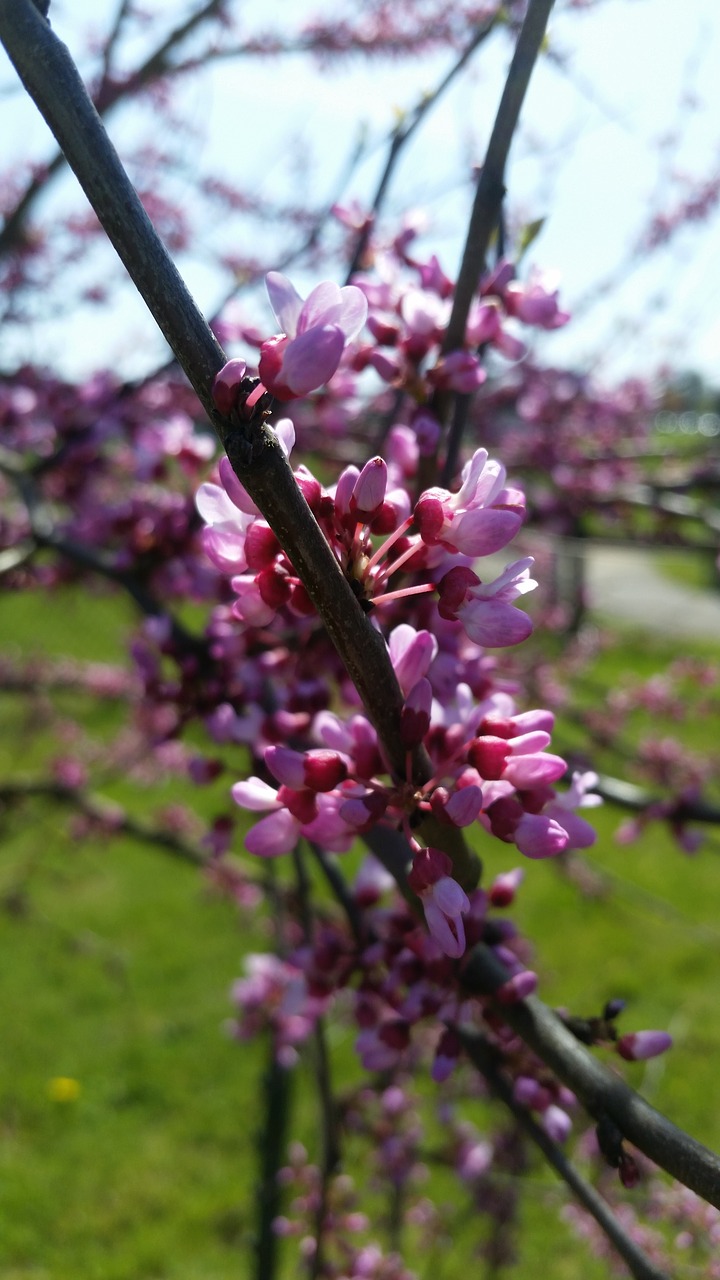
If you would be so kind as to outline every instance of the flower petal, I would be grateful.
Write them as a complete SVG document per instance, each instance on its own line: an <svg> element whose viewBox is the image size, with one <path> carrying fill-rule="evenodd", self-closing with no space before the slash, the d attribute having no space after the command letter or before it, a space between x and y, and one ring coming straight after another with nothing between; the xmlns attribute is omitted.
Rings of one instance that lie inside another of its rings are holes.
<svg viewBox="0 0 720 1280"><path fill-rule="evenodd" d="M280 273L276 272L269 272L266 276L266 287L272 308L283 332L289 337L294 338L297 332L298 320L303 307L303 301L288 278Z"/></svg>
<svg viewBox="0 0 720 1280"><path fill-rule="evenodd" d="M298 396L305 395L327 382L337 370L344 348L344 335L337 326L329 326L322 328L316 327L302 334L289 343L284 354L282 366L282 377L287 386Z"/></svg>

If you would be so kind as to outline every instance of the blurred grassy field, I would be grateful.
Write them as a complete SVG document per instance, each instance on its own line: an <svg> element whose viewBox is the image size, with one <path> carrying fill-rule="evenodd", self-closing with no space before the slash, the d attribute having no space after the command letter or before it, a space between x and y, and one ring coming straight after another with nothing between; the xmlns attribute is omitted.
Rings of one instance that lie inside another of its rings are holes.
<svg viewBox="0 0 720 1280"><path fill-rule="evenodd" d="M259 1083L264 1066L262 1045L235 1044L224 1032L230 982L240 973L243 953L265 946L262 920L244 918L191 867L125 839L74 841L64 814L46 806L3 821L0 866L0 1010L3 1050L0 1059L0 1276L5 1280L219 1280L251 1274L247 1250L253 1227ZM635 846L619 847L612 838L619 816L609 808L594 815L601 836L589 859L596 890L587 897L553 864L528 864L516 918L536 941L544 999L592 1014L611 996L629 1000L623 1026L668 1028L676 1039L672 1054L627 1072L653 1103L710 1146L720 1147L720 1120L714 1104L720 1036L716 994L720 967L719 868L717 843L689 860L654 826ZM83 659L119 657L130 617L116 601L87 599L69 592L53 597L4 597L3 633L22 652L70 652ZM522 1254L511 1280L534 1280L541 1264L555 1280L599 1280L609 1274L554 1216L565 1195L539 1164L525 1185ZM673 655L662 643L622 635L604 649L589 676L581 700L590 706L639 664L647 674ZM5 777L36 770L58 745L27 725L18 696L1 697L0 773ZM471 1217L432 1266L433 1280L450 1280L467 1275L477 1228ZM120 780L113 789L139 813L187 793L180 782L138 794ZM317 1126L312 1095L301 1071L298 1092L299 1126L312 1147ZM120 712L84 707L74 698L72 712L90 717L97 732L113 731ZM493 851L489 874L518 862L502 849ZM197 792L198 802L211 812L219 793ZM699 751L708 728L688 726ZM344 1072L351 1057L348 1042L339 1046ZM575 729L568 722L559 732L571 744ZM447 1181L448 1203L459 1197ZM288 1260L286 1275L299 1274Z"/></svg>

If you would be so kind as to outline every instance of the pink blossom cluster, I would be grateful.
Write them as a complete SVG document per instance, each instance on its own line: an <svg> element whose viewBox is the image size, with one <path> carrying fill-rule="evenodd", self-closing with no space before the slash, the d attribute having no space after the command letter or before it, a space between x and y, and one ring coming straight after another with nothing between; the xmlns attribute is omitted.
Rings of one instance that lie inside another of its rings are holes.
<svg viewBox="0 0 720 1280"><path fill-rule="evenodd" d="M554 784L566 774L566 762L549 752L553 716L545 711L518 713L511 698L497 693L474 701L484 645L516 645L531 632L530 618L513 606L515 598L532 587L529 558L510 565L496 578L485 582L469 565L507 545L523 521L523 494L507 485L504 468L478 449L463 470L459 490L427 489L414 504L405 484L398 454L344 470L333 490L326 490L304 466L295 476L342 570L365 607L377 618L424 616L431 625L416 628L406 621L388 631L388 652L405 699L400 731L408 753L422 743L434 764L431 780L419 789L388 781L374 727L355 706L347 719L323 708L308 725L306 750L276 740L262 752L266 774L235 783L232 796L245 810L267 814L246 835L247 849L266 858L289 852L302 835L332 852L346 852L356 837L380 823L405 829L415 854L413 873L429 926L449 955L462 956L465 946L462 918L469 905L443 852L424 849L411 835L412 824L425 814L460 828L478 822L486 832L515 845L526 857L542 858L592 843L593 829L572 810L592 801L593 775L575 779L569 792L557 794ZM236 599L231 611L246 628L266 628L312 617L312 604L279 543L224 459L219 466L219 484L205 483L198 492L198 508L205 521L204 548L218 569L228 574ZM276 429L286 453L293 443L292 423L283 419Z"/></svg>

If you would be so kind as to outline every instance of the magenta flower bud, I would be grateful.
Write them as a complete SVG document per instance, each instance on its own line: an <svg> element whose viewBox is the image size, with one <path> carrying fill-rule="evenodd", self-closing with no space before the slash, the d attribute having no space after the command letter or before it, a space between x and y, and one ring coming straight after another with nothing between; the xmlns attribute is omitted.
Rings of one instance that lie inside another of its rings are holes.
<svg viewBox="0 0 720 1280"><path fill-rule="evenodd" d="M391 383L400 377L402 370L402 362L398 356L389 357L377 350L373 350L368 356L368 362L385 382Z"/></svg>
<svg viewBox="0 0 720 1280"><path fill-rule="evenodd" d="M452 875L452 862L449 856L442 851L432 847L428 847L416 850L411 869L408 875L408 882L411 888L415 893L420 894L443 878Z"/></svg>
<svg viewBox="0 0 720 1280"><path fill-rule="evenodd" d="M517 889L524 876L524 872L518 868L501 874L496 877L489 891L489 899L492 906L496 908L502 908L511 905L514 900Z"/></svg>
<svg viewBox="0 0 720 1280"><path fill-rule="evenodd" d="M305 786L317 792L329 792L346 779L348 771L344 760L334 751L326 749L312 749L304 753L304 778Z"/></svg>
<svg viewBox="0 0 720 1280"><path fill-rule="evenodd" d="M224 767L223 760L198 756L192 758L188 764L188 772L191 779L196 785L206 785L212 782L223 772Z"/></svg>
<svg viewBox="0 0 720 1280"><path fill-rule="evenodd" d="M219 412L226 416L236 407L241 384L246 374L246 362L240 359L232 359L226 363L216 376L213 383L212 392L212 398Z"/></svg>
<svg viewBox="0 0 720 1280"><path fill-rule="evenodd" d="M430 666L438 651L438 642L432 634L425 630L417 631L408 624L401 624L391 632L388 643L391 661L403 693L407 695L419 680L426 675Z"/></svg>
<svg viewBox="0 0 720 1280"><path fill-rule="evenodd" d="M441 359L435 367L428 372L428 380L432 386L442 389L450 389L463 394L472 394L486 379L486 372L480 365L478 359L471 352L455 351Z"/></svg>
<svg viewBox="0 0 720 1280"><path fill-rule="evenodd" d="M442 1083L450 1077L457 1063L461 1050L461 1042L456 1032L451 1028L446 1028L440 1038L436 1051L431 1074L435 1083Z"/></svg>
<svg viewBox="0 0 720 1280"><path fill-rule="evenodd" d="M297 790L302 789L305 784L305 758L303 753L282 746L272 746L266 749L264 756L265 763L272 774L280 783Z"/></svg>
<svg viewBox="0 0 720 1280"><path fill-rule="evenodd" d="M367 327L379 346L396 346L400 333L400 325L389 317L381 317L370 314L367 321Z"/></svg>
<svg viewBox="0 0 720 1280"><path fill-rule="evenodd" d="M278 571L273 567L261 571L256 577L256 585L263 603L271 609L276 610L288 603L291 593L292 585L284 573Z"/></svg>
<svg viewBox="0 0 720 1280"><path fill-rule="evenodd" d="M305 395L328 381L338 368L346 343L357 336L367 317L367 301L361 291L352 285L341 289L329 280L317 286L304 302L287 278L279 273L270 271L265 280L271 304L283 332L262 343L259 364L260 377L265 387L278 399L286 401Z"/></svg>
<svg viewBox="0 0 720 1280"><path fill-rule="evenodd" d="M410 1044L410 1028L405 1020L394 1018L382 1023L378 1030L378 1038L386 1045L396 1050L403 1050Z"/></svg>
<svg viewBox="0 0 720 1280"><path fill-rule="evenodd" d="M562 852L568 847L569 839L566 830L556 821L543 815L535 815L524 813L515 829L514 838L518 850L525 856L534 860L552 857Z"/></svg>
<svg viewBox="0 0 720 1280"><path fill-rule="evenodd" d="M300 824L310 824L317 815L317 802L315 793L308 790L297 790L281 784L278 794L278 800Z"/></svg>
<svg viewBox="0 0 720 1280"><path fill-rule="evenodd" d="M401 519L398 512L397 506L391 501L384 501L372 517L370 525L371 533L378 536L385 536L390 533L395 531Z"/></svg>
<svg viewBox="0 0 720 1280"><path fill-rule="evenodd" d="M469 316L467 330L467 340L477 347L496 339L500 331L500 312L498 302L494 300L489 302L484 302L472 307Z"/></svg>
<svg viewBox="0 0 720 1280"><path fill-rule="evenodd" d="M489 735L484 737L475 739L468 750L468 761L478 772L487 781L503 778L506 764L510 755L511 749L507 740Z"/></svg>
<svg viewBox="0 0 720 1280"><path fill-rule="evenodd" d="M534 1078L527 1076L517 1076L513 1086L513 1098L521 1105L530 1108L538 1108L541 1104L545 1090Z"/></svg>
<svg viewBox="0 0 720 1280"><path fill-rule="evenodd" d="M334 503L336 513L341 516L349 515L351 510L351 502L360 473L357 467L350 465L344 469L338 479L335 489Z"/></svg>
<svg viewBox="0 0 720 1280"><path fill-rule="evenodd" d="M662 1054L672 1046L672 1038L667 1032L647 1030L624 1035L617 1041L615 1047L617 1051L624 1059L632 1061L646 1060Z"/></svg>
<svg viewBox="0 0 720 1280"><path fill-rule="evenodd" d="M312 511L316 513L320 505L322 498L322 487L319 482L306 467L301 464L295 472L295 478L305 500Z"/></svg>
<svg viewBox="0 0 720 1280"><path fill-rule="evenodd" d="M355 484L350 501L350 510L359 519L365 521L370 520L381 506L384 500L387 486L387 465L381 457L375 457L365 464Z"/></svg>
<svg viewBox="0 0 720 1280"><path fill-rule="evenodd" d="M414 510L414 517L421 539L428 545L436 545L445 530L446 522L446 513L444 504L437 495L437 491L429 490L420 496Z"/></svg>
<svg viewBox="0 0 720 1280"><path fill-rule="evenodd" d="M439 603L438 608L441 616L447 620L455 620L457 611L467 598L471 589L480 585L481 580L472 570L464 566L456 566L445 574L438 584Z"/></svg>
<svg viewBox="0 0 720 1280"><path fill-rule="evenodd" d="M250 497L238 479L228 458L224 457L219 461L218 470L221 483L232 503L241 511L248 515L260 516L259 510Z"/></svg>
<svg viewBox="0 0 720 1280"><path fill-rule="evenodd" d="M387 807L387 798L383 793L375 791L368 791L364 795L352 797L342 803L339 810L339 817L349 826L354 827L361 831L379 821L383 816Z"/></svg>
<svg viewBox="0 0 720 1280"><path fill-rule="evenodd" d="M264 521L257 520L248 529L245 540L245 553L248 569L254 573L271 566L280 551L280 546L273 531Z"/></svg>
<svg viewBox="0 0 720 1280"><path fill-rule="evenodd" d="M620 1154L618 1169L619 1174L622 1185L628 1189L634 1188L638 1183L640 1179L640 1171L635 1159L623 1148Z"/></svg>
<svg viewBox="0 0 720 1280"><path fill-rule="evenodd" d="M518 826L524 815L523 809L519 802L512 796L504 796L493 802L486 811L486 815L490 822L492 833L498 838L512 843Z"/></svg>
<svg viewBox="0 0 720 1280"><path fill-rule="evenodd" d="M483 296L490 295L502 295L508 284L515 276L515 265L508 260L502 259L489 274L483 277L480 291Z"/></svg>

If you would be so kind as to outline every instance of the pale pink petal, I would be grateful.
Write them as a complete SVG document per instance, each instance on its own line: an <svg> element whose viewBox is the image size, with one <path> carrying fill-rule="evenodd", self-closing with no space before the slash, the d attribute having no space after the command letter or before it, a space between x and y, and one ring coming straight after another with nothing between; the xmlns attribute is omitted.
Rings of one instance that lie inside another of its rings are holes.
<svg viewBox="0 0 720 1280"><path fill-rule="evenodd" d="M299 316L297 328L297 337L313 328L338 325L342 307L341 291L338 285L331 281L324 281L315 287L308 296L303 305Z"/></svg>
<svg viewBox="0 0 720 1280"><path fill-rule="evenodd" d="M257 776L252 776L247 779L234 784L230 791L235 802L243 808L252 811L261 811L277 809L281 807L278 798L277 791Z"/></svg>
<svg viewBox="0 0 720 1280"><path fill-rule="evenodd" d="M490 508L477 508L463 513L455 518L444 540L450 542L461 553L470 556L490 555L504 548L516 534L522 525L522 517L515 512Z"/></svg>
<svg viewBox="0 0 720 1280"><path fill-rule="evenodd" d="M269 272L266 277L266 287L272 308L283 332L289 337L294 338L297 331L297 324L303 305L303 301L288 278L280 273L276 272Z"/></svg>
<svg viewBox="0 0 720 1280"><path fill-rule="evenodd" d="M302 396L326 383L336 371L344 349L344 335L337 326L320 328L316 327L297 337L285 349L282 366L282 379L296 395Z"/></svg>
<svg viewBox="0 0 720 1280"><path fill-rule="evenodd" d="M296 844L299 834L299 824L287 809L282 808L264 818L249 831L245 838L245 845L249 852L264 857L274 857L290 852Z"/></svg>
<svg viewBox="0 0 720 1280"><path fill-rule="evenodd" d="M469 638L481 646L498 647L508 647L522 642L532 633L533 625L529 616L512 605L499 600L470 601L457 612L464 629Z"/></svg>

